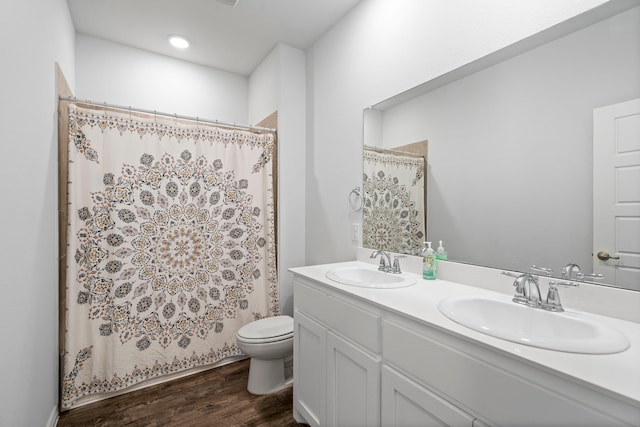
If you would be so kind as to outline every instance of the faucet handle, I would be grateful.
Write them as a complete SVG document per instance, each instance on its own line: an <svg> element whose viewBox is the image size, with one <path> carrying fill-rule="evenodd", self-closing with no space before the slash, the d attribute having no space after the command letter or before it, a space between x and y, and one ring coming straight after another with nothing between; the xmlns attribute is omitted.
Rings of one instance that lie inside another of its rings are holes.
<svg viewBox="0 0 640 427"><path fill-rule="evenodd" d="M544 275L549 276L553 274L553 270L550 268L542 267L534 265L530 265L530 270L533 272L539 273Z"/></svg>
<svg viewBox="0 0 640 427"><path fill-rule="evenodd" d="M398 255L394 256L394 257L392 273L396 274L400 274L401 272L399 258L406 258L406 256L404 255Z"/></svg>
<svg viewBox="0 0 640 427"><path fill-rule="evenodd" d="M600 280L604 278L604 275L599 273L589 274L577 273L576 276L579 281L584 281L585 279Z"/></svg>
<svg viewBox="0 0 640 427"><path fill-rule="evenodd" d="M556 280L558 281L550 281L549 284L550 288L551 286L572 287L579 287L579 285L578 283L560 280Z"/></svg>
<svg viewBox="0 0 640 427"><path fill-rule="evenodd" d="M562 307L557 287L550 285L548 291L546 301L542 304L542 308L546 310L556 312L560 312L564 311L563 307Z"/></svg>
<svg viewBox="0 0 640 427"><path fill-rule="evenodd" d="M550 281L546 301L542 305L543 309L554 312L563 312L564 310L562 306L558 290L558 286L565 287L577 287L580 285L574 282L558 281Z"/></svg>
<svg viewBox="0 0 640 427"><path fill-rule="evenodd" d="M509 271L502 271L501 274L504 275L511 277L516 278L522 275L520 274L522 273L517 273Z"/></svg>

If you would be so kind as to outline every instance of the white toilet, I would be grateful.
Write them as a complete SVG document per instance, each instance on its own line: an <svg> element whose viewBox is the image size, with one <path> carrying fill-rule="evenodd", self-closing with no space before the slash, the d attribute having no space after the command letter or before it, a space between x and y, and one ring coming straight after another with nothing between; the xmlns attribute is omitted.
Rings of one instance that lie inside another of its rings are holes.
<svg viewBox="0 0 640 427"><path fill-rule="evenodd" d="M285 359L293 354L293 318L287 315L282 315L257 320L243 326L238 331L236 337L238 346L247 356L251 357L248 384L247 388L250 393L259 395L271 393L282 389L291 383L291 378L285 378Z"/></svg>

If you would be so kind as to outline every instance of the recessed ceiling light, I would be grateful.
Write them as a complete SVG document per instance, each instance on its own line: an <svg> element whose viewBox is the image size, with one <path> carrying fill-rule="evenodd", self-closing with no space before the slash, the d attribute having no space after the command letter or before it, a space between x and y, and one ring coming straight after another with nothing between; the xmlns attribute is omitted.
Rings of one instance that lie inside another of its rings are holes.
<svg viewBox="0 0 640 427"><path fill-rule="evenodd" d="M177 35L169 35L168 38L169 42L175 47L180 49L184 49L188 47L190 45L189 41L185 38L181 36Z"/></svg>
<svg viewBox="0 0 640 427"><path fill-rule="evenodd" d="M216 0L220 3L229 6L234 7L237 5L238 1L239 0Z"/></svg>

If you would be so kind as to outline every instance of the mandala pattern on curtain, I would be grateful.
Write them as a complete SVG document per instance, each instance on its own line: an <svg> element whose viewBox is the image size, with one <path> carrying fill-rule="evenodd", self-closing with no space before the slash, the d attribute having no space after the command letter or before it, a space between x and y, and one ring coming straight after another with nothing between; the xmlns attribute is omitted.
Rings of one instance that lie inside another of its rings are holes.
<svg viewBox="0 0 640 427"><path fill-rule="evenodd" d="M364 161L363 228L363 247L381 249L393 252L411 254L422 247L425 236L425 226L424 179L425 163L423 158L405 155L381 153L364 148Z"/></svg>
<svg viewBox="0 0 640 427"><path fill-rule="evenodd" d="M188 124L165 118L146 118L71 105L69 116L69 221L67 261L67 303L64 366L62 389L62 409L68 409L81 397L121 390L145 380L217 362L228 357L242 354L235 342L236 329L252 320L279 314L276 264L272 167L271 159L275 143L273 135Z"/></svg>

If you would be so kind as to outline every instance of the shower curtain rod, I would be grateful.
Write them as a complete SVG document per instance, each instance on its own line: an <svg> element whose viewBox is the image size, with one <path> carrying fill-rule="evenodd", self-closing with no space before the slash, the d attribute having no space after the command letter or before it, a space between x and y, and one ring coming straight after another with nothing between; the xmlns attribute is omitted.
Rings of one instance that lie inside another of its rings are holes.
<svg viewBox="0 0 640 427"><path fill-rule="evenodd" d="M377 152L382 153L399 154L417 158L424 158L424 156L420 154L412 153L399 150L390 149L386 149L364 145L364 149L366 149Z"/></svg>
<svg viewBox="0 0 640 427"><path fill-rule="evenodd" d="M223 122L216 120L204 119L197 117L180 115L161 112L137 108L133 108L130 106L125 106L106 103L107 102L100 103L89 100L81 100L74 97L59 96L59 100L79 103L116 109L133 112L143 113L153 115L157 115L179 119L205 123L227 127L251 130L255 130L269 132L276 132L278 129L256 126L232 124Z"/></svg>

